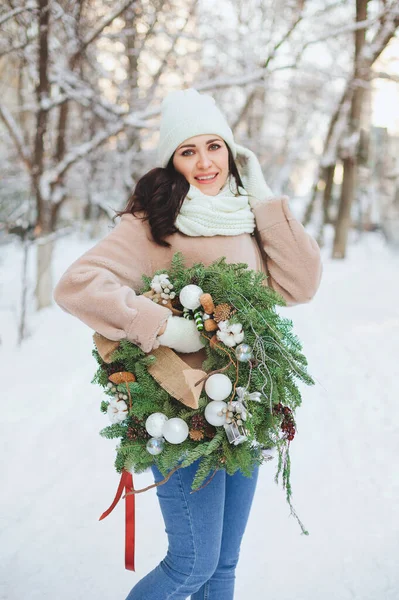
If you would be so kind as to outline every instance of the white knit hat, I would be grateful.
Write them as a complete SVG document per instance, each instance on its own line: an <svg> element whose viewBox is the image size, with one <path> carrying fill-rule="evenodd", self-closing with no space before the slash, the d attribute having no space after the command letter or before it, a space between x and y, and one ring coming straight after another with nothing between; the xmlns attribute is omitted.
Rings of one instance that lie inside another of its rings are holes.
<svg viewBox="0 0 399 600"><path fill-rule="evenodd" d="M221 136L231 150L234 158L236 158L236 151L233 133L228 124L225 117L217 106L213 97L206 94L201 94L193 88L170 92L164 99L161 106L161 114L160 135L158 149L158 162L162 167L166 167L176 148L185 140L193 136L204 134L215 134Z"/></svg>

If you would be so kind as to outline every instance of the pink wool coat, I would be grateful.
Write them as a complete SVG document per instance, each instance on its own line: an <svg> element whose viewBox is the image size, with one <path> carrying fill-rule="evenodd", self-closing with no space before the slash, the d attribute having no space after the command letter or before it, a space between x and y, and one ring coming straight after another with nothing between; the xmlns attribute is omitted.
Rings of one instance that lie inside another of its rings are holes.
<svg viewBox="0 0 399 600"><path fill-rule="evenodd" d="M151 277L156 269L169 269L173 253L182 251L188 267L198 261L207 265L225 255L227 263L242 262L247 263L250 269L260 270L268 275L268 285L282 295L289 306L310 301L318 289L322 273L322 267L319 245L292 214L286 196L256 205L253 210L257 226L253 234L246 233L236 236L191 237L178 232L167 237L170 248L161 247L153 241L148 223L130 214L123 215L114 229L103 239L74 262L63 275L54 291L54 298L61 308L77 317L90 327L110 340L126 339L136 344L146 353L158 347L157 333L172 312L136 292L142 285L142 273ZM200 367L205 355L203 350L196 353L178 355L193 367Z"/></svg>

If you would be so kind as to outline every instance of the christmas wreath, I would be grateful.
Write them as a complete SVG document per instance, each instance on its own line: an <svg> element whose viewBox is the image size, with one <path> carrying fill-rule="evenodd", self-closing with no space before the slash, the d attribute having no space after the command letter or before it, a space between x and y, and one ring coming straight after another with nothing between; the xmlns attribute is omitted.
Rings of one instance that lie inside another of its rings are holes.
<svg viewBox="0 0 399 600"><path fill-rule="evenodd" d="M96 347L92 352L99 366L92 382L102 386L106 395L100 408L112 422L99 433L106 438L121 438L116 450L115 468L120 473L143 472L154 463L165 477L164 483L177 468L183 468L200 459L191 489L195 491L206 485L217 470L223 468L230 475L240 469L244 475L250 476L254 466L270 460L272 447L277 456L276 483L281 479L291 511L301 526L303 533L307 533L292 506L290 479L290 444L296 433L295 412L302 402L296 379L312 386L314 382L307 370L307 364L300 341L294 333L292 321L279 315L275 308L286 304L283 298L267 285L267 275L250 270L245 263L227 264L224 257L207 266L198 263L186 269L182 254L178 253L173 257L170 269L156 272L152 277L143 276L144 287L139 292L154 301L170 308L173 315L192 319L201 335L206 354L202 369L192 369L172 349L162 346L146 355L138 346L124 340L100 351L99 335L95 334Z"/></svg>

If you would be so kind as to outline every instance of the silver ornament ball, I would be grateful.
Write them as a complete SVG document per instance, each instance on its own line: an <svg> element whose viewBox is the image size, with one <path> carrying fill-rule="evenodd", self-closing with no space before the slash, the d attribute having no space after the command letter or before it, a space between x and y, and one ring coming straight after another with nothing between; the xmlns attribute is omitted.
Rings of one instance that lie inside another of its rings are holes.
<svg viewBox="0 0 399 600"><path fill-rule="evenodd" d="M251 346L245 343L241 343L236 347L235 352L236 357L239 362L249 362L252 358L253 357L252 350Z"/></svg>
<svg viewBox="0 0 399 600"><path fill-rule="evenodd" d="M153 456L158 455L163 451L164 447L164 440L161 436L161 438L150 438L147 443L146 446L147 451Z"/></svg>

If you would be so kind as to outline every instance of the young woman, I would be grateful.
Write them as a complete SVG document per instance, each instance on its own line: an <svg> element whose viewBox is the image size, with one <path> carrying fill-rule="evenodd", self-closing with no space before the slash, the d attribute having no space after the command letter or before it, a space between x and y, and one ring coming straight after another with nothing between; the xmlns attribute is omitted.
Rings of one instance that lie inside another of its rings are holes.
<svg viewBox="0 0 399 600"><path fill-rule="evenodd" d="M128 339L147 353L161 345L172 347L186 363L195 368L200 368L205 357L203 347L194 322L173 315L168 308L136 293L142 284L142 274L152 276L156 269L169 269L173 254L181 250L189 267L196 262L210 263L224 255L228 263L245 262L250 269L261 270L268 275L267 284L281 294L289 305L309 302L317 291L322 273L319 246L292 214L286 197L274 197L264 179L256 156L249 150L236 144L231 130L212 97L200 94L193 88L170 93L162 103L160 135L158 154L160 167L154 168L140 179L116 227L102 240L71 265L56 286L54 298L61 307L110 340ZM235 575L240 549L258 478L258 466L254 469L252 478L244 477L239 470L232 477L220 469L208 485L190 495L192 481L198 465L194 463L189 467L177 470L168 482L156 488L169 542L167 555L156 568L137 583L128 595L127 600L183 600L191 596L191 600L233 600ZM164 478L154 465L152 471L156 482Z"/></svg>

